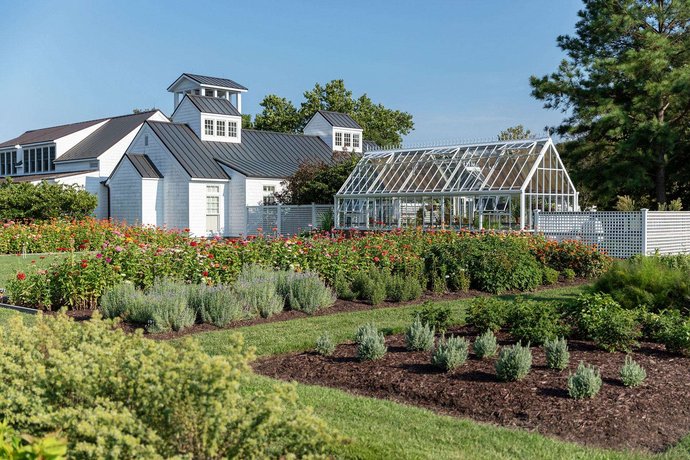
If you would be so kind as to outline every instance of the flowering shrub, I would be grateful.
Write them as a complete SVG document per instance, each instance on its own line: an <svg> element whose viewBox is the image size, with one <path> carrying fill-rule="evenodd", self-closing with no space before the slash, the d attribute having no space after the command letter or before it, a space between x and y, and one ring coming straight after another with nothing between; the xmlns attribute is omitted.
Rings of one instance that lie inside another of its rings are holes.
<svg viewBox="0 0 690 460"><path fill-rule="evenodd" d="M180 232L152 228L122 227L106 221L87 220L81 225L56 221L42 226L12 224L0 231L0 251L18 251L22 249L22 242L33 241L28 250L43 250L60 249L85 251L56 262L46 270L17 274L6 286L13 303L50 309L66 306L70 308L96 308L99 299L106 288L122 281L130 281L140 288L149 288L157 278L174 278L192 283L212 285L234 283L244 265L258 264L276 269L316 273L332 286L338 276L344 286L358 274L371 269L406 279L429 280L435 273L425 272L424 257L429 247L436 245L465 248L475 262L468 265L469 277L477 287L494 291L509 289L531 289L542 280L540 257L530 255L542 242L534 243L531 236L524 234L493 234L443 231L429 232L414 230L348 235L341 233L315 233L308 236L278 239L260 237L243 240L193 239ZM449 276L451 289L466 289L465 271L458 277ZM580 273L598 272L599 268L581 268L585 261L579 261L574 265ZM592 257L591 261L609 260L606 256ZM16 241L7 235L18 235Z"/></svg>

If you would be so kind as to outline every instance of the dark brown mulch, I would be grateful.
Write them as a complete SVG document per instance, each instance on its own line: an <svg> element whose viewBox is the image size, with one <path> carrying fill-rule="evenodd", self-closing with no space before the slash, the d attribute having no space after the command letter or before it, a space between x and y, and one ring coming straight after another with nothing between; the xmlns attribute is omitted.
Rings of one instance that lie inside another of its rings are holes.
<svg viewBox="0 0 690 460"><path fill-rule="evenodd" d="M339 345L333 357L323 357L315 353L291 354L261 359L253 365L257 372L271 377L339 388L358 394L422 406L442 413L505 426L534 430L545 435L589 445L610 448L661 451L678 441L690 431L690 359L667 354L659 345L644 343L634 354L634 358L646 369L648 377L641 387L631 389L623 386L619 378L619 371L626 355L622 353L608 353L595 349L591 343L583 341L569 341L571 352L570 369L560 372L547 369L542 349L533 348L533 369L522 382L500 383L495 376L495 359L479 360L471 355L467 362L453 373L445 374L430 366L430 354L426 352L409 352L404 349L404 337L399 335L386 338L389 351L381 360L374 362L357 362L355 344ZM604 383L600 393L593 400L575 400L568 397L566 386L569 372L573 372L581 360L599 367ZM451 332L474 339L473 330L459 327ZM507 335L499 335L502 344L506 344Z"/></svg>

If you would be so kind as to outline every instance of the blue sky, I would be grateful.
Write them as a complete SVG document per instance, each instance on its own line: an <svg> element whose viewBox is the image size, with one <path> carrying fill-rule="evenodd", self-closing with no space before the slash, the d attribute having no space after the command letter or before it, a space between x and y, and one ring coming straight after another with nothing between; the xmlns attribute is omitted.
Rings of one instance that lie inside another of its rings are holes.
<svg viewBox="0 0 690 460"><path fill-rule="evenodd" d="M129 113L134 108L159 107L169 116L174 101L165 88L183 72L231 78L250 88L243 100L243 112L254 114L265 94L276 93L299 104L303 92L317 83L341 77L356 96L366 92L374 101L413 114L416 128L405 140L410 143L494 137L501 129L521 122L536 132L561 120L563 114L543 109L541 103L530 96L529 75L541 75L555 70L563 55L554 42L559 34L572 33L580 0L388 1L234 1L210 2L154 1L31 1L0 0L0 54L4 70L0 74L0 141L14 137L26 130Z"/></svg>

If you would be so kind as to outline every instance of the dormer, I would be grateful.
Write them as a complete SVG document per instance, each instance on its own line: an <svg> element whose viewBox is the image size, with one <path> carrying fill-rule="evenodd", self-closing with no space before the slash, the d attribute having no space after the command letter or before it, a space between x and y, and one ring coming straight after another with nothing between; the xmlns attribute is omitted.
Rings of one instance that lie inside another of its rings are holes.
<svg viewBox="0 0 690 460"><path fill-rule="evenodd" d="M174 106L176 110L186 94L224 99L230 101L240 114L242 111L242 105L241 101L242 93L248 92L247 88L232 80L223 78L211 77L187 73L183 73L166 89L174 94Z"/></svg>
<svg viewBox="0 0 690 460"><path fill-rule="evenodd" d="M307 124L303 131L305 135L319 136L324 142L330 146L332 150L338 152L345 151L349 152L362 153L363 137L362 138L363 129L356 121L346 114L338 112L319 110L314 115Z"/></svg>
<svg viewBox="0 0 690 460"><path fill-rule="evenodd" d="M181 123L189 125L199 138L203 141L209 141L235 143L241 143L241 134L242 118L240 113L227 99L221 98L185 94L171 117L174 123Z"/></svg>

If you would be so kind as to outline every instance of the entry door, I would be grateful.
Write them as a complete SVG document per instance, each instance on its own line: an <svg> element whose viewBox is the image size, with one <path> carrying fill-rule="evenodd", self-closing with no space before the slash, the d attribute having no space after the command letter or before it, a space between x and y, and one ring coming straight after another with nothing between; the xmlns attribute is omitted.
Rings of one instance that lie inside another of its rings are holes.
<svg viewBox="0 0 690 460"><path fill-rule="evenodd" d="M206 207L206 232L214 234L218 234L220 230L220 186L207 186Z"/></svg>

